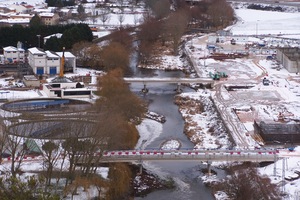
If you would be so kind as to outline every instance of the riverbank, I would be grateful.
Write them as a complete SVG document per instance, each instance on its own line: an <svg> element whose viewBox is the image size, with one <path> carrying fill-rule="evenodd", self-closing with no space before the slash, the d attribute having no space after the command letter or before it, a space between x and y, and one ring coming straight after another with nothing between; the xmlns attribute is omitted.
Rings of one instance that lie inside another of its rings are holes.
<svg viewBox="0 0 300 200"><path fill-rule="evenodd" d="M184 132L187 136L195 145L194 149L219 149L221 148L228 149L232 144L229 137L225 127L222 121L219 117L210 98L209 92L203 90L198 92L190 93L183 93L175 96L174 102L177 106L185 122Z"/></svg>

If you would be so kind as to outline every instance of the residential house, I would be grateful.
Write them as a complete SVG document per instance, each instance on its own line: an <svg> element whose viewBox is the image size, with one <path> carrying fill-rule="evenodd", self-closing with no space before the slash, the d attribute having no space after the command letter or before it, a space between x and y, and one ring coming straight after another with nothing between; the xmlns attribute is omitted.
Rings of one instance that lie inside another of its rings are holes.
<svg viewBox="0 0 300 200"><path fill-rule="evenodd" d="M9 18L12 19L29 19L29 22L31 20L34 15L33 14L29 14L15 13L11 13L10 15L9 13Z"/></svg>
<svg viewBox="0 0 300 200"><path fill-rule="evenodd" d="M0 27L7 27L12 26L16 24L20 25L25 27L29 25L30 19L1 19L0 22Z"/></svg>
<svg viewBox="0 0 300 200"><path fill-rule="evenodd" d="M39 17L40 17L42 22L44 23L42 24L49 25L57 25L59 21L59 15L56 13L39 13Z"/></svg>

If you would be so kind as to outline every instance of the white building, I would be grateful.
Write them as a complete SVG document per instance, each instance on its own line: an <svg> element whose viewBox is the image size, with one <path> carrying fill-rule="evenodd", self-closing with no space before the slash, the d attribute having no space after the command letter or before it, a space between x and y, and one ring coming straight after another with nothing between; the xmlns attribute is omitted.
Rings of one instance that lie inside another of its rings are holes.
<svg viewBox="0 0 300 200"><path fill-rule="evenodd" d="M54 52L50 51L45 51L47 58L46 64L45 73L51 75L49 76L58 74L60 70L60 66L61 64L59 55Z"/></svg>
<svg viewBox="0 0 300 200"><path fill-rule="evenodd" d="M63 62L65 63L64 67L64 71L69 72L76 72L76 57L70 52L64 52L65 61ZM56 52L60 57L61 58L63 54L63 52Z"/></svg>
<svg viewBox="0 0 300 200"><path fill-rule="evenodd" d="M25 50L21 48L17 48L12 46L7 46L9 47L4 47L3 49L3 53L5 61L3 62L8 63L14 63L23 62L21 63L25 62Z"/></svg>
<svg viewBox="0 0 300 200"><path fill-rule="evenodd" d="M58 78L58 82L54 82L43 84L43 90L48 97L52 97L71 98L91 98L92 94L92 90L90 88L84 87L84 83L77 82L73 82L64 77L60 78Z"/></svg>
<svg viewBox="0 0 300 200"><path fill-rule="evenodd" d="M60 70L61 60L63 52L59 52L45 51L39 48L34 47L29 49L28 50L28 63L31 67L32 68L34 73L38 75L54 76L55 75L59 74ZM64 71L70 71L75 72L76 70L76 58L73 54L69 52L65 52L64 55L65 59L64 66Z"/></svg>
<svg viewBox="0 0 300 200"><path fill-rule="evenodd" d="M42 50L38 48L34 47L28 49L28 63L31 67L32 68L34 73L38 75L42 75L46 74L46 72L47 54Z"/></svg>

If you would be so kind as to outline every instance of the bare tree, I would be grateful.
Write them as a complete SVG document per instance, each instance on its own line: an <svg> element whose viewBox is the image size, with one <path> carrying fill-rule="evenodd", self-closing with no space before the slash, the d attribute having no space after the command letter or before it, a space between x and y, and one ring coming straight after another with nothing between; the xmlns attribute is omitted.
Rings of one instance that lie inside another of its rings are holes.
<svg viewBox="0 0 300 200"><path fill-rule="evenodd" d="M9 136L5 133L6 129L6 126L4 122L4 119L1 115L0 118L0 162L2 161L2 157L5 152L5 146L7 142L7 137Z"/></svg>
<svg viewBox="0 0 300 200"><path fill-rule="evenodd" d="M52 141L47 141L42 144L42 149L44 152L43 157L44 161L43 163L46 168L46 184L45 191L47 191L47 186L49 186L52 177L53 169L57 162L59 158L60 154L59 148L59 144L56 143Z"/></svg>
<svg viewBox="0 0 300 200"><path fill-rule="evenodd" d="M10 155L11 167L11 172L12 176L16 176L17 174L20 170L21 165L24 158L29 151L31 147L26 141L26 138L22 137L22 133L27 132L32 132L33 126L31 123L23 123L22 125L16 124L9 126L5 131L5 132L7 139L7 143L6 148Z"/></svg>
<svg viewBox="0 0 300 200"><path fill-rule="evenodd" d="M208 8L207 13L209 16L210 23L215 27L218 28L222 28L225 26L226 26L233 20L234 16L234 12L231 6L224 0L213 0Z"/></svg>
<svg viewBox="0 0 300 200"><path fill-rule="evenodd" d="M109 10L102 10L100 14L100 19L102 22L104 26L106 22L109 21L110 17L110 13Z"/></svg>
<svg viewBox="0 0 300 200"><path fill-rule="evenodd" d="M97 17L96 8L96 4L92 4L90 7L91 11L91 18L94 25L96 21L97 23Z"/></svg>
<svg viewBox="0 0 300 200"><path fill-rule="evenodd" d="M93 44L89 42L80 42L75 44L74 44L72 49L72 53L76 56L78 64L79 64L85 67L88 66L89 66L90 58L90 51L89 47Z"/></svg>
<svg viewBox="0 0 300 200"><path fill-rule="evenodd" d="M129 64L129 55L128 48L127 50L124 46L117 42L112 42L107 46L103 47L101 54L102 55L103 65L105 70L108 71L113 69L120 68L125 72L129 70L128 68Z"/></svg>
<svg viewBox="0 0 300 200"><path fill-rule="evenodd" d="M261 177L257 171L254 165L246 166L235 166L229 168L229 176L222 183L217 186L217 189L225 191L228 196L232 199L241 200L271 199L277 200L281 199L280 195L278 191L279 191L275 184L272 184L269 178L265 177Z"/></svg>
<svg viewBox="0 0 300 200"><path fill-rule="evenodd" d="M137 25L139 21L139 17L138 14L134 14L134 25L136 26Z"/></svg>
<svg viewBox="0 0 300 200"><path fill-rule="evenodd" d="M186 10L182 9L171 14L165 22L165 28L167 36L169 37L172 43L173 47L173 51L176 56L178 52L178 50L177 50L180 43L182 37L187 27L189 19L189 15Z"/></svg>
<svg viewBox="0 0 300 200"><path fill-rule="evenodd" d="M84 21L87 16L85 12L85 9L83 5L81 4L79 4L77 8L78 16L79 20Z"/></svg>
<svg viewBox="0 0 300 200"><path fill-rule="evenodd" d="M121 163L117 163L115 164L111 164L109 174L110 182L110 186L108 191L107 192L107 198L108 200L121 199L125 196L123 195L128 195L128 194L130 190L129 189L131 178L131 171L127 164Z"/></svg>
<svg viewBox="0 0 300 200"><path fill-rule="evenodd" d="M120 24L121 27L125 19L125 15L122 13L121 12L118 16L118 20Z"/></svg>

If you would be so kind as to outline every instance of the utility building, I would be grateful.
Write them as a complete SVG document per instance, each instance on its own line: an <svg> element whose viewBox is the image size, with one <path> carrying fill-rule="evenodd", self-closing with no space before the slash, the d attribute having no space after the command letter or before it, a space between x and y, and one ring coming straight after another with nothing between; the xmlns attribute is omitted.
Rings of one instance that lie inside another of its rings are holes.
<svg viewBox="0 0 300 200"><path fill-rule="evenodd" d="M47 76L54 76L59 74L60 70L60 65L62 57L63 52L59 52L45 51L39 48L34 47L29 49L28 50L28 63L31 67L33 69L33 73L38 75ZM73 72L77 71L76 70L76 58L73 54L69 52L65 52L64 57L65 57L64 66L64 71Z"/></svg>

